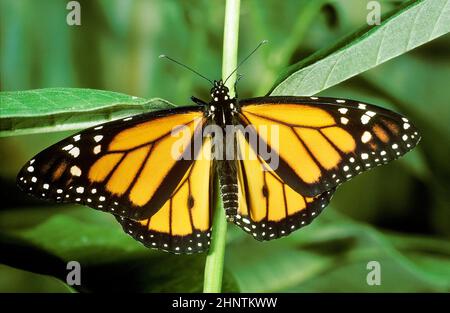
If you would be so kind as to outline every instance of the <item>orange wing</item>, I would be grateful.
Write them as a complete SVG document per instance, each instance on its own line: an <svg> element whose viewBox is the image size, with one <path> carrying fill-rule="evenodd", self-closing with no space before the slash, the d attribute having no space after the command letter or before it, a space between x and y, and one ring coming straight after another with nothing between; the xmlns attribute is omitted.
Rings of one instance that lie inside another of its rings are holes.
<svg viewBox="0 0 450 313"><path fill-rule="evenodd" d="M409 151L418 143L420 136L416 128L404 117L391 111L367 104L331 98L269 97L263 98L247 99L241 102L240 123L248 125L247 130L269 146L280 157L277 166L272 168L280 179L302 195L312 197L322 194L364 171L397 158Z"/></svg>
<svg viewBox="0 0 450 313"><path fill-rule="evenodd" d="M213 170L213 163L211 153L211 139L207 137L204 141L201 156L191 165L183 178L159 211L150 218L137 221L122 217L116 217L127 233L150 248L155 248L176 253L187 253L202 252L208 249L210 242L211 218L211 205L213 190L212 182Z"/></svg>
<svg viewBox="0 0 450 313"><path fill-rule="evenodd" d="M239 201L238 214L233 222L259 241L272 240L289 234L297 229L307 225L325 208L334 193L334 189L329 190L320 195L313 197L306 197L295 191L278 176L254 151L241 132L236 132L239 157L238 166L238 179Z"/></svg>
<svg viewBox="0 0 450 313"><path fill-rule="evenodd" d="M201 142L202 131L205 121L201 107L184 107L150 113L111 122L88 129L63 140L40 153L25 165L18 175L18 184L25 191L38 197L64 202L81 203L96 209L107 211L117 215L138 219L150 217L160 209L192 165L199 148L192 143L195 136Z"/></svg>

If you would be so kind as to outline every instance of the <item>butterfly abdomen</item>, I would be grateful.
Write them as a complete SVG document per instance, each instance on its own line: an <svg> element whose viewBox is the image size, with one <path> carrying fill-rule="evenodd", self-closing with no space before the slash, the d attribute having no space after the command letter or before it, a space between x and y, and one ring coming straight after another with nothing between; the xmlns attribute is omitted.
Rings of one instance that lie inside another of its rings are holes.
<svg viewBox="0 0 450 313"><path fill-rule="evenodd" d="M235 216L237 215L238 207L238 187L237 180L235 163L224 160L222 161L218 161L218 173L219 177L220 189L226 216L229 221L233 221Z"/></svg>

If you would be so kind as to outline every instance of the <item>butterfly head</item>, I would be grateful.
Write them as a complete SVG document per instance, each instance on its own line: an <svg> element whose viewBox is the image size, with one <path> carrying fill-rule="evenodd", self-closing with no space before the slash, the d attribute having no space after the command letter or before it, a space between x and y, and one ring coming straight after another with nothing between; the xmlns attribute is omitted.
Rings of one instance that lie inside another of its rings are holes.
<svg viewBox="0 0 450 313"><path fill-rule="evenodd" d="M211 93L212 103L218 103L230 100L229 90L224 84L222 80L218 80L218 81L215 80L213 84L214 84L212 90L211 88Z"/></svg>

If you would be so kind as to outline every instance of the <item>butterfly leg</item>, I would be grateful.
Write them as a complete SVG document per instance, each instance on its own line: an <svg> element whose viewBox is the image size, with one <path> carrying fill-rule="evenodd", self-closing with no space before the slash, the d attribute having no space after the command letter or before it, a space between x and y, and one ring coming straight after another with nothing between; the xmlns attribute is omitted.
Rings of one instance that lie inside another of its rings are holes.
<svg viewBox="0 0 450 313"><path fill-rule="evenodd" d="M199 105L204 106L208 104L204 101L200 99L193 96L192 95L191 99L193 102Z"/></svg>

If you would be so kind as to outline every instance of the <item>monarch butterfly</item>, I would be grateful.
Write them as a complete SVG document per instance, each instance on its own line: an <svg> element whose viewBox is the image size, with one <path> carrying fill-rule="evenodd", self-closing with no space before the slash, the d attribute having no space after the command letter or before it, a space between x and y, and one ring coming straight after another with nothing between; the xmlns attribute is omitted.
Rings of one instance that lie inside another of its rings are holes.
<svg viewBox="0 0 450 313"><path fill-rule="evenodd" d="M220 191L227 219L260 241L270 240L285 236L311 222L328 204L337 186L362 172L400 157L414 147L420 139L418 131L407 118L388 110L372 105L345 99L311 97L269 96L240 100L230 97L229 88L220 80L212 82L211 99L208 103L193 97L195 105L137 115L90 128L67 138L46 149L27 162L17 176L18 185L25 191L40 198L82 204L114 214L126 232L146 246L175 253L190 253L206 251L209 247L214 194L213 181L218 176ZM208 126L216 126L220 129L232 128L231 141L215 141L218 135L204 132ZM216 151L233 147L230 158L217 158ZM259 149L262 145L266 145L271 155L268 159ZM189 135L179 138L182 130L187 130Z"/></svg>

